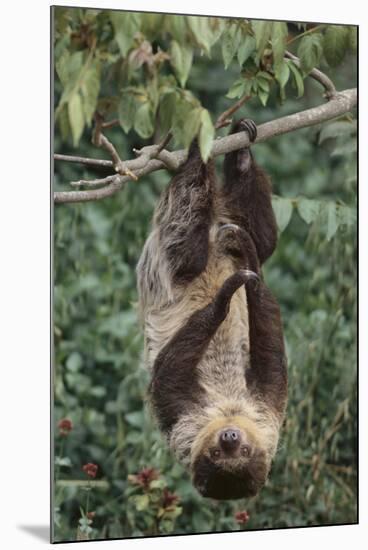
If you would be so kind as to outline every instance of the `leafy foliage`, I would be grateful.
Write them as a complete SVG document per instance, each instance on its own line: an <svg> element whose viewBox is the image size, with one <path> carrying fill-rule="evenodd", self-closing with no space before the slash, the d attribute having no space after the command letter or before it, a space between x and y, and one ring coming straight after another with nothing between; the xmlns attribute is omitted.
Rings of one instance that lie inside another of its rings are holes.
<svg viewBox="0 0 368 550"><path fill-rule="evenodd" d="M302 69L307 73L311 71L314 67L318 66L322 55L323 50L322 43L322 33L315 33L304 36L301 40L298 49L298 57L300 58L301 64Z"/></svg>
<svg viewBox="0 0 368 550"><path fill-rule="evenodd" d="M280 447L268 484L256 498L245 501L219 503L201 498L193 489L188 475L171 456L145 403L149 376L142 362L143 337L136 309L137 297L135 267L147 235L155 203L170 179L164 170L127 185L121 192L103 202L56 206L55 210L54 255L55 428L63 418L63 431L55 430L55 537L57 541L141 536L162 533L197 533L241 529L234 513L250 514L245 529L348 523L356 519L356 122L347 116L318 128L310 128L275 138L254 148L257 162L269 172L274 183L274 206L280 230L279 246L265 268L265 279L281 304L289 366L289 407ZM239 97L250 95L242 113L260 123L307 108L320 101L320 89L306 78L306 70L283 58L285 46L297 52L304 38L315 35L318 48L304 45L306 68L311 67L310 55L318 55L323 64L340 60L337 68L328 71L339 87L354 86L356 29L348 27L344 48L327 25L283 23L62 8L55 8L56 112L55 151L63 153L96 156L89 128L96 108L106 119L119 118L120 126L109 129L109 136L124 159L130 157L132 148L153 140L153 133L163 134L172 129L176 142L188 146L195 135L199 136L202 156L206 158L215 135L213 121ZM65 182L91 177L86 168L70 163L55 163L55 188L65 190ZM96 479L86 480L82 465L98 464ZM334 56L331 40L339 42Z"/></svg>
<svg viewBox="0 0 368 550"><path fill-rule="evenodd" d="M155 134L162 134L170 128L174 130L176 143L187 147L196 135L200 137L202 157L206 160L213 137L213 129L204 104L191 93L190 82L191 70L199 55L210 58L220 50L226 71L237 61L238 65L238 78L233 80L227 96L230 99L244 96L257 97L263 106L267 104L272 88L277 88L281 100L286 99L286 88L291 71L299 98L305 93L303 80L313 67L318 66L323 56L328 64L335 66L341 63L346 53L356 48L356 31L355 27L325 26L321 29L312 25L308 31L295 33L295 26L282 22L191 16L182 16L83 9L55 8L55 69L62 88L57 102L56 117L64 140L72 137L73 145L77 147L84 130L89 127L96 109L105 117L118 116L123 132L128 133L132 128L142 139L150 139ZM289 60L285 61L284 56L287 44L298 43L297 52L301 60L301 70ZM187 123L189 113L195 113Z"/></svg>

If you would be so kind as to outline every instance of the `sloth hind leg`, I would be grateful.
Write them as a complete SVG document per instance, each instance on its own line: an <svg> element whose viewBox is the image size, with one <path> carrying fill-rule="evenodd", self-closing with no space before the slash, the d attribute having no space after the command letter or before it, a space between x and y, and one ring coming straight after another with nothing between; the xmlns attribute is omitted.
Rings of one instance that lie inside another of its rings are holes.
<svg viewBox="0 0 368 550"><path fill-rule="evenodd" d="M271 202L271 184L267 175L254 161L250 148L248 147L225 154L224 167L225 180L223 190L223 200L230 217L233 222L248 231L256 247L258 256L261 264L273 253L277 240L277 228ZM257 133L256 125L253 121L246 119L241 119L233 125L230 133L235 133L243 131L247 132L251 142L255 140Z"/></svg>
<svg viewBox="0 0 368 550"><path fill-rule="evenodd" d="M256 248L254 243L248 232L244 229L235 224L228 223L220 226L217 232L216 238L218 250L227 256L231 256L237 269L247 269L259 274L261 270Z"/></svg>
<svg viewBox="0 0 368 550"><path fill-rule="evenodd" d="M246 289L248 308L251 366L246 372L247 386L266 403L271 407L281 420L284 413L287 397L287 362L285 352L282 325L279 306L270 291L261 280L256 287Z"/></svg>

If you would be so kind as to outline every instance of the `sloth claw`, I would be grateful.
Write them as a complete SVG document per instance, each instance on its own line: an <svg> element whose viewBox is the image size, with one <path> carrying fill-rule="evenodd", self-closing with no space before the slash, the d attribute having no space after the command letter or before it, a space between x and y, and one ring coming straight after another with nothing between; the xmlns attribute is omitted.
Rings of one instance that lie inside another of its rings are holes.
<svg viewBox="0 0 368 550"><path fill-rule="evenodd" d="M243 119L239 120L236 126L236 130L239 131L246 131L248 134L250 142L254 142L256 140L257 134L257 127L254 121L250 119Z"/></svg>
<svg viewBox="0 0 368 550"><path fill-rule="evenodd" d="M233 230L234 232L238 232L240 228L239 227L238 225L231 223L226 223L224 224L219 226L218 230L218 234L219 233L224 230L229 229Z"/></svg>
<svg viewBox="0 0 368 550"><path fill-rule="evenodd" d="M260 278L258 274L253 271L248 269L243 269L245 270L240 270L243 275L245 276L245 280L244 284L247 285L247 283L252 282L251 286L253 289L257 289L260 281Z"/></svg>
<svg viewBox="0 0 368 550"><path fill-rule="evenodd" d="M260 279L258 274L251 270L247 269L243 269L239 271L246 276L247 280L254 279L258 281Z"/></svg>

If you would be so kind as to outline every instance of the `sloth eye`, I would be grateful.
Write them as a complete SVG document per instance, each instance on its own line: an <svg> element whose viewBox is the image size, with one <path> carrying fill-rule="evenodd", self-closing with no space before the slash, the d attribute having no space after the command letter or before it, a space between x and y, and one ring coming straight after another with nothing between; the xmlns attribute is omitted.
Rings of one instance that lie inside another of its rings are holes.
<svg viewBox="0 0 368 550"><path fill-rule="evenodd" d="M243 447L242 445L241 451L242 455L247 457L250 456L251 450L249 445L244 445Z"/></svg>
<svg viewBox="0 0 368 550"><path fill-rule="evenodd" d="M219 458L221 453L220 450L217 449L213 449L210 453L211 457L214 458Z"/></svg>

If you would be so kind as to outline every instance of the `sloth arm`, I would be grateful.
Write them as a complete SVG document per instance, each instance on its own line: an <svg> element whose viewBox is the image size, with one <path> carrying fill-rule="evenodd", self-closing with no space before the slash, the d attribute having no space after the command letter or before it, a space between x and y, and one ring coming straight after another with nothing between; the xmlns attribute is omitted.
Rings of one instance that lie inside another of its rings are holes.
<svg viewBox="0 0 368 550"><path fill-rule="evenodd" d="M205 165L201 158L197 142L193 141L189 150L188 157L171 181L163 201L159 208L156 222L160 225L160 241L162 249L169 263L170 274L175 283L189 282L202 273L208 262L209 231L213 215L213 203L216 178L212 159Z"/></svg>
<svg viewBox="0 0 368 550"><path fill-rule="evenodd" d="M202 391L196 367L203 356L212 338L228 313L232 296L236 290L257 275L247 270L239 270L227 279L213 300L207 306L191 315L187 321L164 347L157 356L153 368L153 375L149 390L153 406L161 428L164 432L169 432L180 416L192 410L194 405L200 403Z"/></svg>

